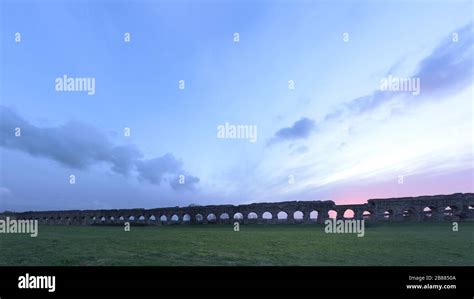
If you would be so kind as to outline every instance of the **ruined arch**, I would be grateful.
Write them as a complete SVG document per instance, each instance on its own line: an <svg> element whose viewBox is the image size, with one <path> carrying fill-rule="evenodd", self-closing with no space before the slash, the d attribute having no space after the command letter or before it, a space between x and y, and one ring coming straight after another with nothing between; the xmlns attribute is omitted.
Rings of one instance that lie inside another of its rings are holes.
<svg viewBox="0 0 474 299"><path fill-rule="evenodd" d="M288 213L284 211L281 211L277 213L277 217L278 221L287 221L288 219Z"/></svg>
<svg viewBox="0 0 474 299"><path fill-rule="evenodd" d="M317 221L319 217L319 211L315 210L314 210L310 212L309 217L311 221Z"/></svg>
<svg viewBox="0 0 474 299"><path fill-rule="evenodd" d="M453 214L453 209L449 206L448 206L444 208L443 211L444 215L447 216L452 216Z"/></svg>
<svg viewBox="0 0 474 299"><path fill-rule="evenodd" d="M238 212L237 212L233 215L233 219L236 220L243 220L244 218L242 213Z"/></svg>
<svg viewBox="0 0 474 299"><path fill-rule="evenodd" d="M191 217L190 214L185 213L187 214L183 215L183 222L189 222L191 221Z"/></svg>
<svg viewBox="0 0 474 299"><path fill-rule="evenodd" d="M362 219L365 220L371 220L373 219L373 215L372 211L368 210L364 210L362 214Z"/></svg>
<svg viewBox="0 0 474 299"><path fill-rule="evenodd" d="M168 217L166 215L162 214L159 219L161 223L166 223L168 221Z"/></svg>
<svg viewBox="0 0 474 299"><path fill-rule="evenodd" d="M449 205L445 207L443 211L444 215L450 217L454 216L454 214L457 210L456 206Z"/></svg>
<svg viewBox="0 0 474 299"><path fill-rule="evenodd" d="M219 218L222 220L228 220L229 218L229 214L227 213L222 213Z"/></svg>
<svg viewBox="0 0 474 299"><path fill-rule="evenodd" d="M172 223L176 223L179 222L179 215L175 214L174 213L171 217L171 219L170 219Z"/></svg>
<svg viewBox="0 0 474 299"><path fill-rule="evenodd" d="M394 219L393 218L393 210L389 209L387 211L386 209L383 213L383 219L388 220Z"/></svg>
<svg viewBox="0 0 474 299"><path fill-rule="evenodd" d="M195 215L195 218L196 222L200 223L203 222L204 217L203 216L203 215L199 213Z"/></svg>
<svg viewBox="0 0 474 299"><path fill-rule="evenodd" d="M247 219L251 220L255 220L259 218L258 217L257 213L253 212L250 212L249 214L248 212Z"/></svg>
<svg viewBox="0 0 474 299"><path fill-rule="evenodd" d="M296 222L300 222L304 220L304 213L302 211L298 210L293 213L293 218Z"/></svg>
<svg viewBox="0 0 474 299"><path fill-rule="evenodd" d="M337 211L333 209L332 209L328 211L328 217L331 219L336 219L338 215Z"/></svg>
<svg viewBox="0 0 474 299"><path fill-rule="evenodd" d="M150 221L155 222L156 220L156 216L154 215L150 215L148 219Z"/></svg>
<svg viewBox="0 0 474 299"><path fill-rule="evenodd" d="M431 206L427 206L422 209L423 217L426 220L432 219L434 218L434 214L437 212L435 207Z"/></svg>
<svg viewBox="0 0 474 299"><path fill-rule="evenodd" d="M213 213L209 213L207 216L207 221L210 223L215 223L217 220L217 218L215 214Z"/></svg>
<svg viewBox="0 0 474 299"><path fill-rule="evenodd" d="M343 214L343 218L346 219L353 219L355 217L355 213L354 210L349 208L350 209L346 209Z"/></svg>
<svg viewBox="0 0 474 299"><path fill-rule="evenodd" d="M262 214L262 219L265 220L272 220L273 216L272 213L271 213L267 211Z"/></svg>
<svg viewBox="0 0 474 299"><path fill-rule="evenodd" d="M416 209L412 207L408 207L404 209L403 208L402 216L404 221L411 221L416 219Z"/></svg>

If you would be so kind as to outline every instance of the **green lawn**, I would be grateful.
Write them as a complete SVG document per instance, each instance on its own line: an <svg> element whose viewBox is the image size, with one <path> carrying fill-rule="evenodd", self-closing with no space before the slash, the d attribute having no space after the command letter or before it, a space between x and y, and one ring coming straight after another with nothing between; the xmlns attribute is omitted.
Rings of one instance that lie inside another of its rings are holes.
<svg viewBox="0 0 474 299"><path fill-rule="evenodd" d="M131 232L125 232L122 226L39 226L39 237L33 238L28 235L16 234L0 234L0 265L171 265L176 266L199 265L222 265L226 266L243 265L437 265L474 265L474 223L461 223L458 232L453 232L451 223L417 223L373 225L365 228L365 236L360 238L353 234L325 234L323 225L240 225L240 232L234 232L232 225L185 225L150 227L131 227Z"/></svg>

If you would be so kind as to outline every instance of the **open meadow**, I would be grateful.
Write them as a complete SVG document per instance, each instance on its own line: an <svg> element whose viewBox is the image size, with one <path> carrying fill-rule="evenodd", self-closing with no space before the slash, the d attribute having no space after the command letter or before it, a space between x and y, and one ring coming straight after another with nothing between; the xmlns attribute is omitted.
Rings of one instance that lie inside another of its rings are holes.
<svg viewBox="0 0 474 299"><path fill-rule="evenodd" d="M131 266L281 266L299 265L304 266L346 266L457 265L474 265L474 223L459 223L459 231L453 232L451 223L407 223L373 224L365 227L365 237L359 237L355 234L325 234L323 225L242 225L237 233L232 225L184 225L162 226L132 226L130 232L125 232L123 226L39 226L39 235L35 238L25 234L0 234L0 265L25 266L39 265L58 266L116 266L120 265Z"/></svg>

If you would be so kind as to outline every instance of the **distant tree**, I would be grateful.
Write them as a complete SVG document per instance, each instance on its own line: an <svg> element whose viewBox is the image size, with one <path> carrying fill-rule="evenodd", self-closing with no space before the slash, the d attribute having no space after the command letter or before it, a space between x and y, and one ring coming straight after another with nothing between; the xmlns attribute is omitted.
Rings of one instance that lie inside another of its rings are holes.
<svg viewBox="0 0 474 299"><path fill-rule="evenodd" d="M0 219L6 219L6 217L12 216L16 213L12 211L5 210L4 212L0 212Z"/></svg>

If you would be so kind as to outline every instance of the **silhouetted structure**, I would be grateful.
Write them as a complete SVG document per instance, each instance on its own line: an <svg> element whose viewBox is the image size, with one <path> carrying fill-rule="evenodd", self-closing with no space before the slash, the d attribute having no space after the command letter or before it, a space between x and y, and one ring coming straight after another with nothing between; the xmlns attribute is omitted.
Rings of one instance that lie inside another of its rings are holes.
<svg viewBox="0 0 474 299"><path fill-rule="evenodd" d="M388 221L453 221L474 220L474 193L458 193L450 195L442 195L398 198L380 199L371 199L365 204L336 205L333 201L298 201L267 203L257 203L245 205L219 205L141 209L89 210L41 211L2 214L3 217L8 216L18 219L36 219L42 224L81 225L130 223L152 225L214 223L233 223L237 221L241 223L322 223L329 218L329 211L335 211L337 219L352 218L377 222ZM352 217L344 214L351 210Z"/></svg>

